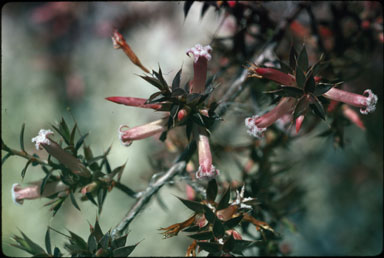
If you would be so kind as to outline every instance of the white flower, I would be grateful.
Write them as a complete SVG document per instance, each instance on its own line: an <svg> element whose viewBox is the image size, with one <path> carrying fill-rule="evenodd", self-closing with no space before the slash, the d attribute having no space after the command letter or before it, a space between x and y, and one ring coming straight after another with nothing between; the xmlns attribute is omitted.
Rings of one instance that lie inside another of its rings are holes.
<svg viewBox="0 0 384 258"><path fill-rule="evenodd" d="M35 142L35 145L37 150L42 149L40 145L40 144L44 143L45 144L50 145L51 142L50 141L47 137L49 135L53 135L53 132L50 130L41 129L39 132L38 136L32 138L32 142Z"/></svg>
<svg viewBox="0 0 384 258"><path fill-rule="evenodd" d="M208 45L204 47L200 44L196 44L195 46L187 50L186 55L187 53L188 57L191 52L194 56L194 63L196 63L200 57L204 57L209 61L211 58L210 51L211 53L212 49L210 45Z"/></svg>

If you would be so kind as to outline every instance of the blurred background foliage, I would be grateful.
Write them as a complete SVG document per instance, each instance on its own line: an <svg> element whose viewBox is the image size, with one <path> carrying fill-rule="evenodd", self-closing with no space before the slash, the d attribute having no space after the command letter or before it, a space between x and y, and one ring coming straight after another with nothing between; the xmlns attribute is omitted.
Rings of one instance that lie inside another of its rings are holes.
<svg viewBox="0 0 384 258"><path fill-rule="evenodd" d="M156 90L136 75L142 72L131 63L123 53L113 48L110 36L113 28L118 28L143 63L152 70L160 65L167 80L171 81L181 66L183 67L182 83L191 78L192 59L185 56L185 51L197 43L208 44L223 18L209 8L203 18L200 14L202 3L194 3L186 19L183 14L183 2L52 2L48 3L7 3L2 10L2 48L1 127L2 139L11 147L18 146L20 128L25 121L26 150L31 153L36 152L30 139L37 135L40 128L47 128L63 116L68 121L76 120L82 133L91 132L86 141L98 155L112 145L109 160L114 167L127 162L121 181L134 190L141 191L154 172L149 162L154 154L162 150L162 144L155 138L134 142L128 149L118 142L117 129L122 124L134 126L149 122L161 115L149 110L130 108L108 102L104 98L110 96L128 96L145 98ZM289 174L306 192L301 199L306 212L290 216L297 230L293 232L283 228L276 229L285 237L280 247L292 250L291 255L375 255L382 252L383 236L383 104L383 62L383 44L373 45L360 41L348 50L343 52L339 41L335 40L334 58L359 62L364 64L351 84L355 92L360 93L366 88L371 88L380 97L376 112L363 117L366 132L352 125L345 128L345 149L334 147L331 139L315 137L318 133L328 128L324 122L317 131L296 140L286 149L278 151L279 161L299 161ZM26 253L9 246L11 236L21 230L38 243L43 243L47 224L62 232L68 229L84 237L88 236L89 223L94 224L98 209L89 202L79 203L83 212L79 212L67 202L54 218L44 205L46 200L27 201L21 206L14 205L11 198L11 184L30 182L42 178L42 172L36 167L29 167L26 177L21 181L20 173L26 163L13 156L2 167L2 252L9 256L25 256ZM185 182L177 177L173 187L163 187L158 194L166 205L164 210L155 197L142 213L130 224L128 242L133 243L143 240L135 250L132 256L179 256L184 254L191 240L183 234L164 240L157 229L183 220L191 214L175 196L185 197ZM103 232L115 226L135 201L115 189L107 197L99 219ZM295 3L289 2L263 3L270 12L272 21L276 22L287 16ZM214 139L228 139L232 122L243 124L243 117L236 117L239 112L229 112L232 119L215 133ZM317 17L327 16L330 4L320 2L314 10ZM278 56L287 56L290 45L282 43L276 52ZM220 161L219 168L228 176L233 165ZM223 37L231 33L229 22L219 30L217 35ZM65 239L54 232L51 240L61 246ZM296 19L309 26L307 14L302 14ZM348 5L350 12L358 10L360 1ZM230 141L239 143L247 137L243 127L244 134ZM352 28L351 33L361 35ZM245 253L251 255L254 250Z"/></svg>

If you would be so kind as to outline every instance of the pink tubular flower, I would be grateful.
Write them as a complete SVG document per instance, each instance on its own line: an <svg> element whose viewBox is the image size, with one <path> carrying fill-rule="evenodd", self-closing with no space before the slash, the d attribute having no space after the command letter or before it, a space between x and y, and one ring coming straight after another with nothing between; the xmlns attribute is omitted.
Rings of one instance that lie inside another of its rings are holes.
<svg viewBox="0 0 384 258"><path fill-rule="evenodd" d="M165 124L167 120L166 118L163 118L150 123L149 123L129 129L130 128L126 125L121 125L119 129L119 138L123 145L126 146L130 146L134 140L138 140L146 138L154 135L161 132L166 128ZM122 130L125 129L128 128L127 130Z"/></svg>
<svg viewBox="0 0 384 258"><path fill-rule="evenodd" d="M213 49L208 45L204 47L202 45L198 44L193 47L187 50L186 54L189 56L189 54L193 54L194 58L194 77L192 82L191 93L203 93L205 89L205 85L207 76L207 64L211 57L210 53Z"/></svg>
<svg viewBox="0 0 384 258"><path fill-rule="evenodd" d="M27 187L23 188L18 184L16 183L12 185L12 199L14 203L19 205L23 204L24 200L27 199L31 200L32 199L37 199L37 198L50 196L56 193L64 191L68 189L68 186L66 185L61 181L59 181L55 182L47 183L44 188L42 195L40 193L40 189L42 182L37 182Z"/></svg>
<svg viewBox="0 0 384 258"><path fill-rule="evenodd" d="M146 104L144 103L148 100L141 98L130 97L126 97L112 96L114 97L109 97L105 98L105 99L118 104L122 104L128 106L133 106L143 108L149 108L157 110L161 109L162 105L160 104Z"/></svg>
<svg viewBox="0 0 384 258"><path fill-rule="evenodd" d="M261 138L263 134L267 127L271 126L274 122L286 114L292 112L295 102L294 98L285 97L280 100L278 105L270 111L265 114L261 116L256 115L245 119L245 124L248 129L247 132L251 135L257 138Z"/></svg>
<svg viewBox="0 0 384 258"><path fill-rule="evenodd" d="M362 95L357 94L349 92L335 88L331 88L331 89L322 95L323 96L332 100L343 102L352 106L359 107L362 114L366 114L375 111L378 98L370 89L366 89ZM250 73L250 77L265 78L276 82L282 85L289 86L296 86L296 82L294 76L290 74L286 74L280 71L273 68L261 68L253 65L249 68L251 75Z"/></svg>
<svg viewBox="0 0 384 258"><path fill-rule="evenodd" d="M332 88L327 92L323 94L323 96L333 100L343 102L350 105L357 107L361 108L360 109L361 114L365 114L365 115L371 112L375 111L378 98L370 89L366 89L362 95L357 94L334 88Z"/></svg>
<svg viewBox="0 0 384 258"><path fill-rule="evenodd" d="M350 120L353 123L363 130L365 130L365 128L364 124L357 113L349 107L346 105L342 105L342 109L344 116Z"/></svg>
<svg viewBox="0 0 384 258"><path fill-rule="evenodd" d="M217 175L219 175L219 170L216 169L212 164L212 158L208 135L207 137L205 133L201 132L200 132L198 136L198 148L199 164L199 168L197 172L196 173L196 178L199 179L203 177L213 177Z"/></svg>

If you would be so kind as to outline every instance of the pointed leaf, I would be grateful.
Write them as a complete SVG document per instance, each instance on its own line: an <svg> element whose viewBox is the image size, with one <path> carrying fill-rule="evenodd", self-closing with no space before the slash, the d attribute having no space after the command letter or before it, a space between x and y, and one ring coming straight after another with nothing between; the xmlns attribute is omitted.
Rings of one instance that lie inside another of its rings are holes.
<svg viewBox="0 0 384 258"><path fill-rule="evenodd" d="M83 143L85 139L88 135L88 133L87 133L82 136L80 138L77 142L75 146L76 151L80 148Z"/></svg>
<svg viewBox="0 0 384 258"><path fill-rule="evenodd" d="M123 247L118 248L113 250L113 257L128 257L134 250L138 244L137 244L135 245L134 245Z"/></svg>
<svg viewBox="0 0 384 258"><path fill-rule="evenodd" d="M199 242L198 240L197 244L201 249L206 251L210 253L217 253L221 251L221 245L217 243L205 242Z"/></svg>
<svg viewBox="0 0 384 258"><path fill-rule="evenodd" d="M294 120L300 116L301 115L305 114L309 105L309 103L306 97L302 97L298 102L296 105L293 115L294 116Z"/></svg>
<svg viewBox="0 0 384 258"><path fill-rule="evenodd" d="M192 201L184 199L177 197L180 201L182 201L184 205L188 207L190 209L198 213L203 213L204 211L204 205L198 202L194 201Z"/></svg>
<svg viewBox="0 0 384 258"><path fill-rule="evenodd" d="M216 219L213 225L213 234L214 234L216 238L221 238L223 237L225 233L225 229L223 224L222 223L219 219Z"/></svg>
<svg viewBox="0 0 384 258"><path fill-rule="evenodd" d="M120 237L113 240L111 246L113 246L111 247L115 249L121 247L122 247L126 244L127 236L128 236L126 233L125 235Z"/></svg>
<svg viewBox="0 0 384 258"><path fill-rule="evenodd" d="M223 209L227 208L229 206L230 194L230 188L228 188L221 199L217 207L217 211Z"/></svg>
<svg viewBox="0 0 384 258"><path fill-rule="evenodd" d="M87 241L88 247L89 252L94 253L97 249L98 245L97 247L97 241L95 236L93 235L95 234L90 234L88 238L88 243Z"/></svg>
<svg viewBox="0 0 384 258"><path fill-rule="evenodd" d="M284 62L283 61L279 61L280 67L281 67L280 70L284 73L288 74L292 74L294 73L290 66Z"/></svg>
<svg viewBox="0 0 384 258"><path fill-rule="evenodd" d="M55 247L54 250L53 257L62 257L62 253L61 253L59 248Z"/></svg>
<svg viewBox="0 0 384 258"><path fill-rule="evenodd" d="M20 143L21 149L24 153L25 152L24 143L24 137L25 123L23 123L20 134Z"/></svg>
<svg viewBox="0 0 384 258"><path fill-rule="evenodd" d="M165 89L164 88L160 81L158 79L148 76L139 76L157 88L161 90Z"/></svg>
<svg viewBox="0 0 384 258"><path fill-rule="evenodd" d="M22 171L21 173L21 177L24 178L25 175L28 167L29 165L32 161L32 159L29 159Z"/></svg>
<svg viewBox="0 0 384 258"><path fill-rule="evenodd" d="M307 75L307 77L304 84L304 91L306 92L310 92L310 93L314 92L316 86L314 78L311 71Z"/></svg>
<svg viewBox="0 0 384 258"><path fill-rule="evenodd" d="M296 69L297 52L296 51L293 45L292 45L290 50L289 63L290 67L292 70L293 71L297 70Z"/></svg>
<svg viewBox="0 0 384 258"><path fill-rule="evenodd" d="M103 249L107 249L109 246L109 242L111 239L110 233L108 232L106 232L106 233L101 239L99 242L99 243L102 247Z"/></svg>
<svg viewBox="0 0 384 258"><path fill-rule="evenodd" d="M70 145L74 146L72 145L74 145L74 141L77 127L77 126L76 122L71 132L70 137Z"/></svg>
<svg viewBox="0 0 384 258"><path fill-rule="evenodd" d="M224 244L223 247L223 251L228 253L229 252L235 247L235 240L232 234L230 236Z"/></svg>
<svg viewBox="0 0 384 258"><path fill-rule="evenodd" d="M46 249L48 254L52 255L51 243L50 236L50 228L48 227L46 232L45 239L45 243Z"/></svg>
<svg viewBox="0 0 384 258"><path fill-rule="evenodd" d="M96 219L95 226L93 228L93 232L92 232L95 236L97 241L101 241L100 240L103 236L104 235L100 226L99 223L98 219Z"/></svg>
<svg viewBox="0 0 384 258"><path fill-rule="evenodd" d="M205 217L209 223L214 223L216 219L216 216L213 212L208 206L204 205L204 213Z"/></svg>
<svg viewBox="0 0 384 258"><path fill-rule="evenodd" d="M299 88L304 88L305 82L306 79L304 74L301 68L297 67L296 72L296 83Z"/></svg>
<svg viewBox="0 0 384 258"><path fill-rule="evenodd" d="M334 84L326 83L318 83L315 88L314 92L312 93L316 96L322 96L320 95L324 94L330 90L330 89L334 87Z"/></svg>
<svg viewBox="0 0 384 258"><path fill-rule="evenodd" d="M3 165L7 159L11 156L12 156L11 152L8 152L2 159L1 165Z"/></svg>
<svg viewBox="0 0 384 258"><path fill-rule="evenodd" d="M195 234L189 235L187 236L197 240L209 240L214 238L214 236L212 232L210 231L206 231L208 232L200 232Z"/></svg>
<svg viewBox="0 0 384 258"><path fill-rule="evenodd" d="M69 194L70 196L71 201L75 208L79 210L80 212L81 210L77 203L73 193L72 191L68 191L71 193Z"/></svg>
<svg viewBox="0 0 384 258"><path fill-rule="evenodd" d="M182 70L183 69L180 69L175 76L172 83L172 91L173 91L180 87L181 74Z"/></svg>
<svg viewBox="0 0 384 258"><path fill-rule="evenodd" d="M211 179L208 183L207 190L206 189L207 200L212 201L214 201L217 195L218 189L217 183L215 179Z"/></svg>
<svg viewBox="0 0 384 258"><path fill-rule="evenodd" d="M231 229L235 227L240 223L243 218L243 215L239 215L241 216L238 216L229 220L224 222L224 225L227 229Z"/></svg>
<svg viewBox="0 0 384 258"><path fill-rule="evenodd" d="M317 97L312 97L313 103L310 105L315 114L321 118L321 119L325 120L325 116L326 114L324 108L322 104Z"/></svg>
<svg viewBox="0 0 384 258"><path fill-rule="evenodd" d="M307 52L305 46L303 46L297 59L297 65L302 71L306 71L308 68L308 59Z"/></svg>
<svg viewBox="0 0 384 258"><path fill-rule="evenodd" d="M45 252L44 249L34 242L29 238L22 232L20 232L22 235L25 241L25 246L29 249L31 254L36 255L34 256L43 255L47 253Z"/></svg>

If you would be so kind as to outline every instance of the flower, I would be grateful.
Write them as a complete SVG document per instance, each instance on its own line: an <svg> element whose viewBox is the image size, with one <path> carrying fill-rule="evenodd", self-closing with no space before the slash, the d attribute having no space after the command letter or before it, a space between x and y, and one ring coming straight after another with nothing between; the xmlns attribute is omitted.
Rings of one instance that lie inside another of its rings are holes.
<svg viewBox="0 0 384 258"><path fill-rule="evenodd" d="M51 144L50 140L46 137L49 135L53 135L53 132L50 130L40 129L38 136L32 138L32 142L36 142L35 145L37 150L41 150L42 148L41 144L43 143L49 145Z"/></svg>
<svg viewBox="0 0 384 258"><path fill-rule="evenodd" d="M166 118L163 118L150 123L149 123L129 129L128 125L121 125L118 130L119 134L119 138L121 142L124 146L129 146L132 144L133 140L138 140L146 138L154 135L161 132L166 128L165 124L167 120ZM128 128L128 130L123 130L127 128Z"/></svg>
<svg viewBox="0 0 384 258"><path fill-rule="evenodd" d="M366 89L362 95L357 94L338 89L334 88L330 89L330 90L323 94L323 96L333 100L343 102L350 105L361 108L360 109L360 113L365 115L371 112L375 111L378 98L370 89Z"/></svg>
<svg viewBox="0 0 384 258"><path fill-rule="evenodd" d="M186 54L189 56L189 54L193 54L194 58L194 77L192 82L191 93L203 93L205 89L205 85L207 76L207 64L211 57L210 53L213 49L208 45L204 47L200 44L196 44L195 46L187 50Z"/></svg>
<svg viewBox="0 0 384 258"><path fill-rule="evenodd" d="M12 195L12 199L14 203L19 205L23 204L24 200L27 199L31 200L32 199L36 199L42 197L47 197L52 195L66 190L70 188L61 181L52 182L45 185L44 190L42 194L40 194L40 189L42 182L43 181L39 181L39 182L32 183L30 186L23 188L17 183L13 184L11 189Z"/></svg>
<svg viewBox="0 0 384 258"><path fill-rule="evenodd" d="M362 95L357 94L335 88L332 88L326 92L321 95L332 100L343 102L347 104L352 106L359 107L362 114L367 114L371 112L375 111L378 98L370 89L366 89ZM265 78L276 82L282 85L288 86L292 86L297 87L295 78L292 74L287 74L273 68L261 68L256 66L252 64L249 69L250 77Z"/></svg>
<svg viewBox="0 0 384 258"><path fill-rule="evenodd" d="M263 134L267 127L271 126L274 122L283 116L292 112L294 107L295 102L294 98L285 97L280 100L278 105L270 111L265 114L261 116L256 115L249 117L245 119L245 124L248 129L247 133L257 138L262 138Z"/></svg>
<svg viewBox="0 0 384 258"><path fill-rule="evenodd" d="M205 132L200 132L198 136L198 148L199 164L199 168L197 172L196 173L196 178L199 179L205 177L209 178L212 177L219 175L219 170L216 169L212 164L212 157L210 148L209 139Z"/></svg>
<svg viewBox="0 0 384 258"><path fill-rule="evenodd" d="M131 97L126 97L112 96L114 97L109 97L105 98L105 99L118 104L121 104L129 106L133 106L143 108L150 108L156 110L157 110L161 109L162 105L160 104L145 104L145 103L147 100L148 99Z"/></svg>
<svg viewBox="0 0 384 258"><path fill-rule="evenodd" d="M74 174L85 177L90 177L91 175L90 171L82 164L80 160L79 160L68 152L61 148L56 142L51 139L47 138L48 135L53 135L53 132L50 130L41 129L36 137L32 138L32 142L36 142L36 149L42 149L42 147L50 154L66 167L71 170Z"/></svg>

